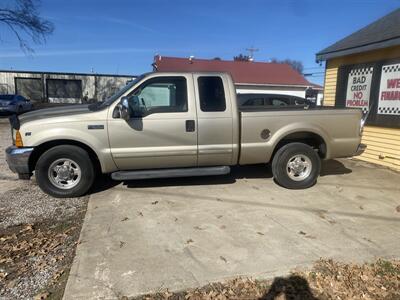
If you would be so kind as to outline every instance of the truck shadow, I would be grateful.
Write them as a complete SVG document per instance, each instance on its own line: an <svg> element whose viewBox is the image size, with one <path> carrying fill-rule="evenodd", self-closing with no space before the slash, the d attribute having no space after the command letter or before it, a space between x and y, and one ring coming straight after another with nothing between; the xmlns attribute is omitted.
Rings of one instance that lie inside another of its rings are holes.
<svg viewBox="0 0 400 300"><path fill-rule="evenodd" d="M322 161L320 176L340 175L352 173L352 170L346 167L341 161L335 160L325 160L327 161Z"/></svg>
<svg viewBox="0 0 400 300"><path fill-rule="evenodd" d="M208 185L231 184L235 183L237 179L269 179L273 178L270 164L258 164L260 165L238 166L231 167L231 173L223 176L186 177L180 178L169 178L123 181L123 184L129 188L146 188L157 187L178 186L201 185ZM352 172L352 170L344 166L344 164L339 161L333 160L322 161L321 176L348 174ZM97 193L113 187L119 184L119 181L113 181L108 175L103 175L98 178L95 183L91 193Z"/></svg>
<svg viewBox="0 0 400 300"><path fill-rule="evenodd" d="M259 299L268 300L282 299L291 300L295 300L299 299L306 300L319 300L313 294L309 285L306 279L300 276L296 275L291 275L287 277L276 277L273 282L267 293Z"/></svg>

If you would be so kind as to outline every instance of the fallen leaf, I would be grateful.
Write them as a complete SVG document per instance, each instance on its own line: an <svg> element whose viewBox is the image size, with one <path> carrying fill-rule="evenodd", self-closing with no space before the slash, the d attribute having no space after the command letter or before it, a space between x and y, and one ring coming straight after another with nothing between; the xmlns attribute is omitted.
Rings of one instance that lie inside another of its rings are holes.
<svg viewBox="0 0 400 300"><path fill-rule="evenodd" d="M125 218L121 219L121 223L122 222L129 220L129 218L127 217L123 217Z"/></svg>
<svg viewBox="0 0 400 300"><path fill-rule="evenodd" d="M299 234L304 235L306 235L306 233L302 231L299 231Z"/></svg>
<svg viewBox="0 0 400 300"><path fill-rule="evenodd" d="M122 248L125 244L125 242L121 241L120 242L120 248Z"/></svg>
<svg viewBox="0 0 400 300"><path fill-rule="evenodd" d="M189 239L185 242L188 244L195 242L191 239Z"/></svg>
<svg viewBox="0 0 400 300"><path fill-rule="evenodd" d="M263 236L265 234L261 232L258 232L256 233Z"/></svg>
<svg viewBox="0 0 400 300"><path fill-rule="evenodd" d="M24 228L20 230L20 233L22 233L33 230L33 225L31 224L27 224L23 227Z"/></svg>
<svg viewBox="0 0 400 300"><path fill-rule="evenodd" d="M227 263L227 259L222 256L220 256L221 261L222 260L226 263Z"/></svg>
<svg viewBox="0 0 400 300"><path fill-rule="evenodd" d="M150 203L153 205L155 205L159 203L159 201L155 201Z"/></svg>
<svg viewBox="0 0 400 300"><path fill-rule="evenodd" d="M48 292L43 292L45 293L36 294L38 295L34 296L34 300L43 300L48 298L49 294Z"/></svg>
<svg viewBox="0 0 400 300"><path fill-rule="evenodd" d="M396 211L400 213L400 205L396 207Z"/></svg>

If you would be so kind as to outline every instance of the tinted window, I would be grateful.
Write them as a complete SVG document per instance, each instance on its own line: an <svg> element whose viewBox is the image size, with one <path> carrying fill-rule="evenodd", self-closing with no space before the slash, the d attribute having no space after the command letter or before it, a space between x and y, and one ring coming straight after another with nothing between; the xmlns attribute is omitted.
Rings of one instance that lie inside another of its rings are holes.
<svg viewBox="0 0 400 300"><path fill-rule="evenodd" d="M187 99L187 88L186 79L183 77L156 77L145 82L129 96L128 100L130 105L134 105L136 101L138 105L143 107L147 114L153 113L172 112L185 112L188 110Z"/></svg>
<svg viewBox="0 0 400 300"><path fill-rule="evenodd" d="M219 77L204 77L198 77L198 82L200 102L200 106L201 110L205 112L220 111L225 111L226 107L226 103L224 89L222 79Z"/></svg>
<svg viewBox="0 0 400 300"><path fill-rule="evenodd" d="M13 100L14 99L14 95L0 95L0 100L8 100L6 101L10 100Z"/></svg>
<svg viewBox="0 0 400 300"><path fill-rule="evenodd" d="M246 101L243 105L246 106L263 106L264 104L264 98L252 98L254 99L250 99Z"/></svg>

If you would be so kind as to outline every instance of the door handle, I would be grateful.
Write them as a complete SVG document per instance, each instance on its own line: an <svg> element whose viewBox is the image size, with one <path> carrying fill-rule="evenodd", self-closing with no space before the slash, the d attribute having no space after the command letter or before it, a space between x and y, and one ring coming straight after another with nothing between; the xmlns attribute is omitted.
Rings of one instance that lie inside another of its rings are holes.
<svg viewBox="0 0 400 300"><path fill-rule="evenodd" d="M195 130L195 121L193 120L186 120L185 124L186 130L186 132L194 132Z"/></svg>

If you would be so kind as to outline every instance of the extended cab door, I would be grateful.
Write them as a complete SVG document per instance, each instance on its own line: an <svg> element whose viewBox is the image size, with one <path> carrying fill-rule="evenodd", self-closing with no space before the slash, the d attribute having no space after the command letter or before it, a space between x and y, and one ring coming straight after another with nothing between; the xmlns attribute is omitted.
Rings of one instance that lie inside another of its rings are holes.
<svg viewBox="0 0 400 300"><path fill-rule="evenodd" d="M108 125L110 146L113 158L117 166L121 170L168 168L197 166L197 135L196 112L193 85L193 78L191 74L173 76L154 74L146 78L142 83L127 94L130 106L135 101L139 100L144 109L145 113L142 117L132 117L128 122L120 118L114 118L110 116Z"/></svg>
<svg viewBox="0 0 400 300"><path fill-rule="evenodd" d="M234 141L234 137L236 125L233 118L232 98L236 99L234 95L236 95L235 91L230 91L229 86L229 81L226 76L219 76L211 73L210 75L200 74L194 74L194 80L196 91L196 102L198 122L198 166L232 165L234 162L234 158L237 148L237 142Z"/></svg>

